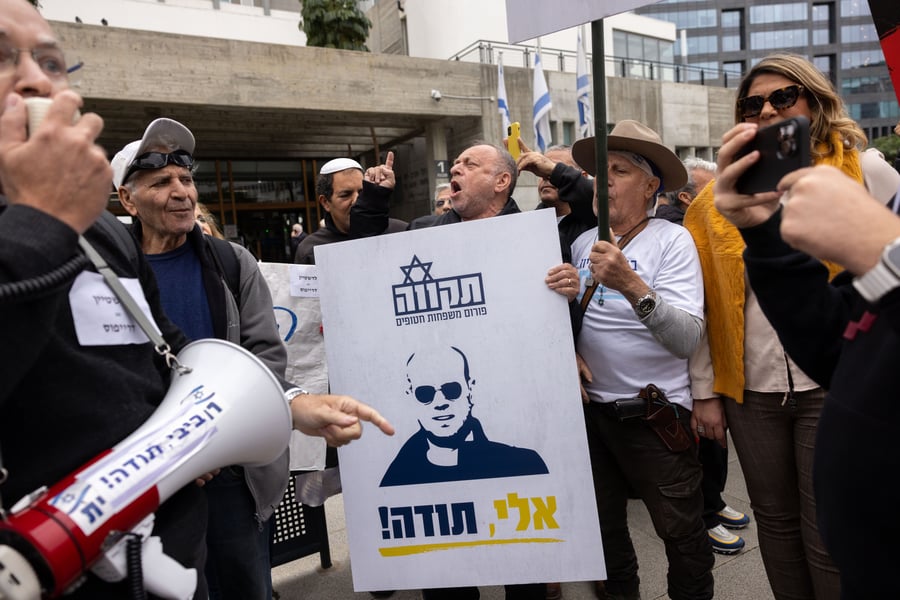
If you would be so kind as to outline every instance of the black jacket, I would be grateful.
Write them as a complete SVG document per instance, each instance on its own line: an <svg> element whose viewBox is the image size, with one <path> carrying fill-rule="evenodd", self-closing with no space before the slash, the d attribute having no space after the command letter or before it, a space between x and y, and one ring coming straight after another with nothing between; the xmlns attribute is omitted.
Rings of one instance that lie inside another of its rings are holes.
<svg viewBox="0 0 900 600"><path fill-rule="evenodd" d="M829 285L827 269L817 260L792 249L779 237L780 210L767 223L741 231L747 246L744 254L749 280L763 310L790 356L803 371L828 391L818 425L815 449L814 481L819 532L842 576L842 587L852 583L856 594L865 589L866 597L900 597L900 585L893 574L896 551L893 541L900 528L895 522L877 536L868 535L861 526L864 506L893 506L900 502L900 488L893 479L900 468L896 439L900 426L900 392L896 386L900 344L900 289L887 294L876 306L871 306L854 290L849 273L840 274Z"/></svg>
<svg viewBox="0 0 900 600"><path fill-rule="evenodd" d="M168 390L169 371L150 343L100 346L82 346L77 337L69 297L72 281L21 301L0 301L0 381L0 445L5 468L9 469L9 479L0 489L6 507L41 485L51 485L128 436L148 418ZM40 211L22 206L5 207L5 200L0 200L0 283L19 282L54 270L78 253L76 233L60 221ZM157 510L155 532L162 537L166 552L185 565L203 568L206 507L202 490L191 482ZM115 239L95 225L84 235L120 277L138 279L157 325L176 352L187 342L182 333L163 313L153 272L136 247L137 260L134 264ZM114 588L90 576L87 584L79 588L71 598L96 598ZM113 220L111 226L124 227L107 214L101 218Z"/></svg>
<svg viewBox="0 0 900 600"><path fill-rule="evenodd" d="M388 217L389 201L393 190L364 180L363 191L351 208L350 217L350 231L346 233L339 231L329 213L324 214L325 226L310 234L300 243L294 257L294 264L315 264L314 250L316 246L400 231L407 229L407 222Z"/></svg>

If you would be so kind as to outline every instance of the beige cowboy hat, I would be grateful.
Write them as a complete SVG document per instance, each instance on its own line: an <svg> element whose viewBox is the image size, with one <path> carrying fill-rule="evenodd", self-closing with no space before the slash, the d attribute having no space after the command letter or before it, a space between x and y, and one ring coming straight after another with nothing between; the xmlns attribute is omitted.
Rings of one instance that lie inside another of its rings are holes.
<svg viewBox="0 0 900 600"><path fill-rule="evenodd" d="M661 138L657 133L645 125L635 120L623 120L617 123L607 138L607 150L630 152L638 155L650 162L654 172L659 174L662 181L660 192L677 191L686 185L688 176L685 168L678 156L662 143ZM576 141L572 148L573 159L591 176L596 175L595 138L590 137Z"/></svg>

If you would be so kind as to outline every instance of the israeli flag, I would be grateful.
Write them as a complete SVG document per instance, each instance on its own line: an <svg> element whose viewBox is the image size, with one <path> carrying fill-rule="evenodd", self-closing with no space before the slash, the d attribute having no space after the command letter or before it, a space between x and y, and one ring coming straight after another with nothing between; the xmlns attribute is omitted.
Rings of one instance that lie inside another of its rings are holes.
<svg viewBox="0 0 900 600"><path fill-rule="evenodd" d="M502 137L507 137L511 120L508 105L505 85L504 72L502 60L502 53L499 53L498 64L498 108L502 121Z"/></svg>
<svg viewBox="0 0 900 600"><path fill-rule="evenodd" d="M579 139L589 137L594 134L591 101L590 95L591 91L591 87L584 44L581 32L579 30L577 41L576 78L576 88L577 104L579 123Z"/></svg>
<svg viewBox="0 0 900 600"><path fill-rule="evenodd" d="M533 95L534 100L533 109L533 118L536 144L542 153L545 151L551 140L550 121L550 110L552 106L550 96L542 68L540 54L536 52L535 55L534 72Z"/></svg>

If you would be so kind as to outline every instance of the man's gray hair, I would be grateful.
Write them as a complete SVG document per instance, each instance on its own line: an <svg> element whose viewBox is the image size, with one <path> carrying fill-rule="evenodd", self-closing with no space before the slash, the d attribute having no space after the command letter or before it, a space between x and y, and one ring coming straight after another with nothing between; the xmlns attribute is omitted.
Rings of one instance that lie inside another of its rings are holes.
<svg viewBox="0 0 900 600"><path fill-rule="evenodd" d="M436 185L434 195L434 202L436 203L439 198L441 192L451 188L451 184L449 182L445 183L441 183Z"/></svg>

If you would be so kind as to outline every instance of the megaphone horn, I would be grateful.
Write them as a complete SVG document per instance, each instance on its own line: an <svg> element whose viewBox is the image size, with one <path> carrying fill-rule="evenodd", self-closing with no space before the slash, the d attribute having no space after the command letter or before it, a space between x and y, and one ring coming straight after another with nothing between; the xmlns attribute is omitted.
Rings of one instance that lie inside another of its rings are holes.
<svg viewBox="0 0 900 600"><path fill-rule="evenodd" d="M290 410L278 381L258 358L235 344L215 339L205 339L189 343L178 355L178 362L191 370L175 372L169 390L158 408L142 426L108 452L101 454L36 498L29 497L25 506L14 506L10 518L0 522L0 544L8 544L33 560L36 551L44 564L34 566L43 588L55 596L62 593L98 560L110 532L128 532L174 493L203 474L230 464L252 466L270 463L280 456L289 443L292 424Z"/></svg>

